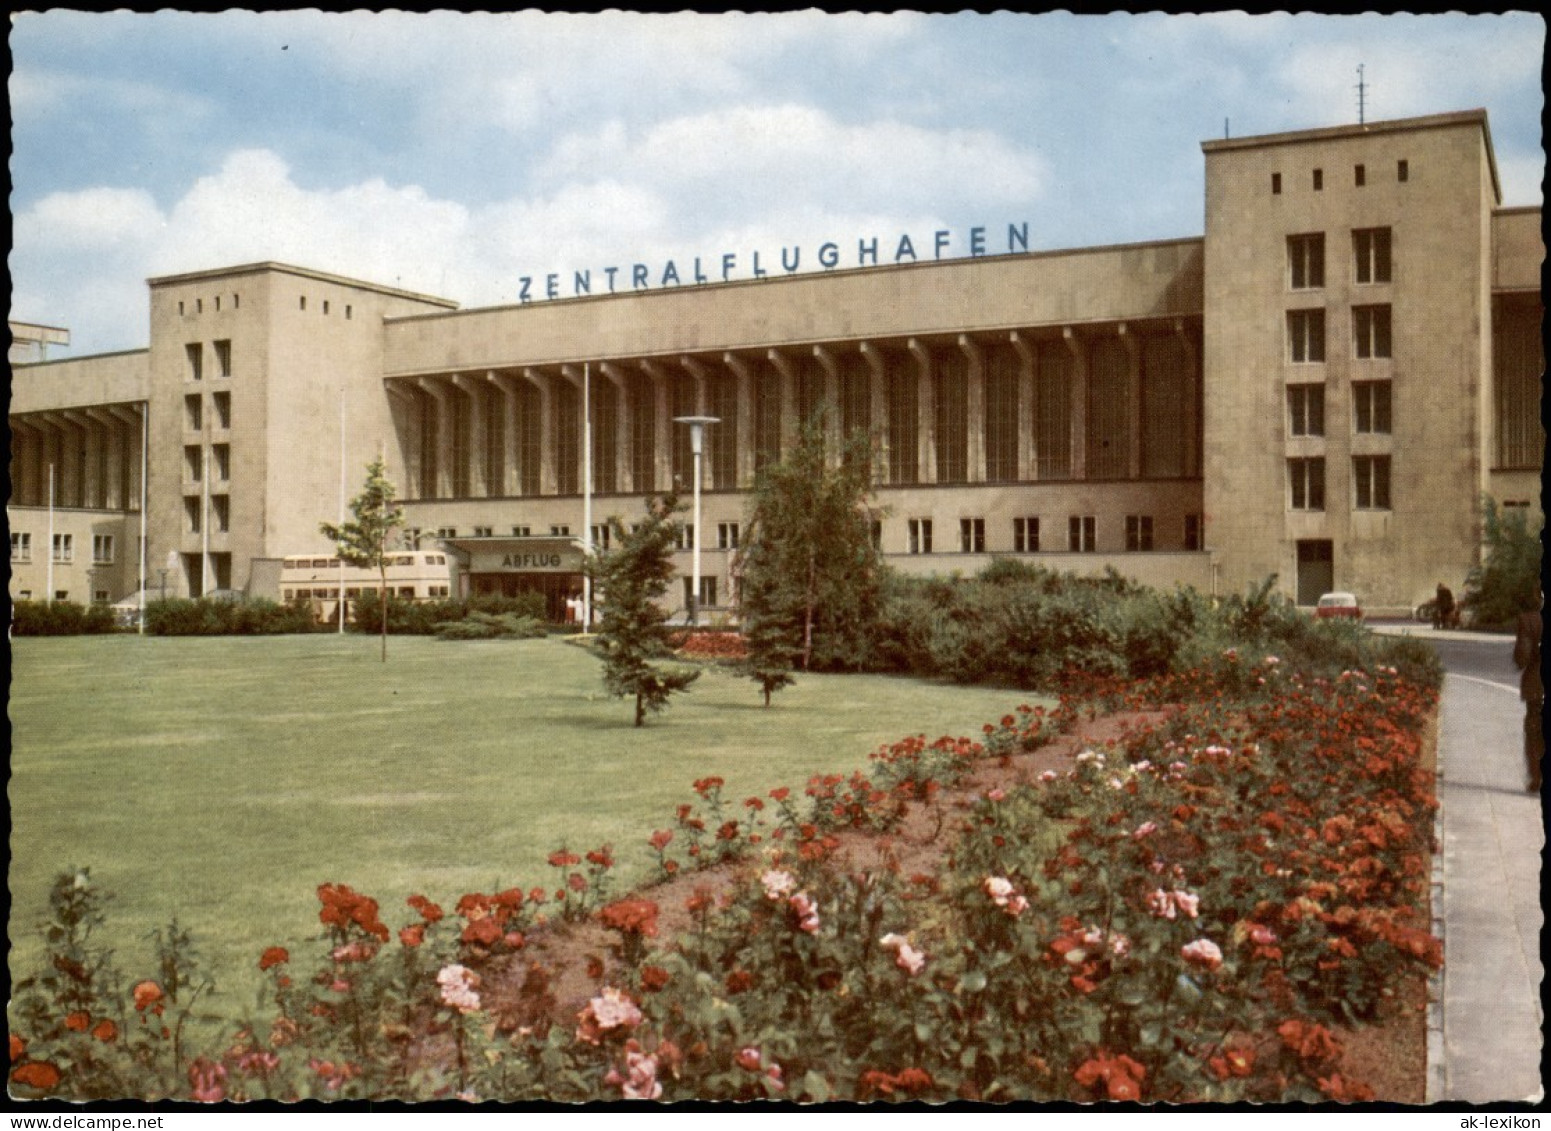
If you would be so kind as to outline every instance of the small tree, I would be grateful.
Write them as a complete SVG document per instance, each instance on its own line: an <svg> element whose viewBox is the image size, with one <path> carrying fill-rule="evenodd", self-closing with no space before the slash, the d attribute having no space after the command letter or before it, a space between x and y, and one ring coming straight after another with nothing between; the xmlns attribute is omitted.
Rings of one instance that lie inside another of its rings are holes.
<svg viewBox="0 0 1551 1131"><path fill-rule="evenodd" d="M1531 530L1525 514L1516 508L1501 513L1494 499L1486 498L1484 502L1485 554L1482 563L1470 571L1462 604L1472 612L1476 624L1487 626L1511 625L1522 610L1537 608L1541 571L1542 550L1539 532Z"/></svg>
<svg viewBox="0 0 1551 1131"><path fill-rule="evenodd" d="M822 411L802 427L797 445L780 461L763 468L755 484L751 517L741 554L739 608L745 625L748 656L742 670L760 686L768 703L771 691L790 683L791 667L854 666L864 652L876 621L882 560L872 541L873 511L866 505L870 489L868 438L860 432L848 438L837 462L829 459L826 451L824 415Z"/></svg>
<svg viewBox="0 0 1551 1131"><path fill-rule="evenodd" d="M699 676L699 670L658 666L650 661L670 654L665 626L666 613L658 601L667 593L674 571L671 555L676 542L679 525L674 516L684 509L672 494L648 498L646 520L628 532L617 517L609 519L617 549L599 555L590 565L602 600L602 617L596 637L604 658L604 684L609 693L617 697L635 696L635 726L643 726L647 711L662 711L672 694L686 690Z"/></svg>
<svg viewBox="0 0 1551 1131"><path fill-rule="evenodd" d="M381 627L381 660L386 661L388 587L386 575L391 534L404 523L403 511L396 503L396 490L387 476L384 459L380 456L367 467L367 479L362 493L352 500L350 506L354 519L339 526L329 523L320 524L323 534L335 542L340 558L350 565L360 568L376 568L379 573L379 620ZM342 592L338 599L345 599Z"/></svg>

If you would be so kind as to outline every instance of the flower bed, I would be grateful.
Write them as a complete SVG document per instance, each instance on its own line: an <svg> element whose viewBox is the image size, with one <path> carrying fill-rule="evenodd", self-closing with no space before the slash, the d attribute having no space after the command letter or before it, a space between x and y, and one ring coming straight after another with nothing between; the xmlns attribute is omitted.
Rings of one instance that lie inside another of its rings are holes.
<svg viewBox="0 0 1551 1131"><path fill-rule="evenodd" d="M194 1040L210 982L175 926L161 941L159 972L125 996L100 941L101 904L87 874L62 876L52 896L51 968L18 984L12 1015L12 1088L22 1096L252 1098L734 1099L1275 1101L1370 1098L1371 1090L1342 1063L1342 1033L1396 1016L1405 979L1442 961L1424 915L1433 795L1419 740L1434 692L1385 665L1307 680L1274 660L1223 655L1217 669L1134 686L1095 688L1049 715L1026 707L987 727L980 740L908 738L876 752L870 774L817 776L803 789L729 801L720 778L702 778L672 824L650 837L662 883L611 899L612 850L555 851L553 885L462 896L451 914L419 894L391 924L375 900L339 884L319 888L321 938L309 960L272 947L257 958L270 983L264 1011L213 1040ZM1102 711L1123 711L1136 725L1106 734Z"/></svg>

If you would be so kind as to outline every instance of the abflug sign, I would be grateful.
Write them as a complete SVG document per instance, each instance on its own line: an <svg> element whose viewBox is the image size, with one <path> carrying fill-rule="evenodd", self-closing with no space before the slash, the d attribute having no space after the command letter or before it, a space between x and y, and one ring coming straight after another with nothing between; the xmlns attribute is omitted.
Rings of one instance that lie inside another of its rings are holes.
<svg viewBox="0 0 1551 1131"><path fill-rule="evenodd" d="M738 252L727 252L703 266L701 257L693 257L682 273L677 261L669 259L660 266L635 262L626 270L616 266L602 267L595 276L592 268L571 272L570 291L562 293L562 273L550 273L543 276L520 276L519 298L520 303L590 295L596 293L608 294L694 285L797 273L802 267L804 250L801 246L781 247L778 269L773 260L762 261L760 250L754 250L741 266ZM988 256L987 227L969 227L966 239L956 246L952 230L936 230L930 242L930 258L936 260L964 257L953 253L954 246L967 247L968 258ZM878 237L856 239L855 261L847 260L845 266L879 266L888 251ZM926 253L926 243L919 254L909 233L904 233L893 245L891 263L919 262ZM1028 222L1007 225L1005 254L1028 253ZM819 246L813 260L825 271L842 266L842 246L829 240Z"/></svg>

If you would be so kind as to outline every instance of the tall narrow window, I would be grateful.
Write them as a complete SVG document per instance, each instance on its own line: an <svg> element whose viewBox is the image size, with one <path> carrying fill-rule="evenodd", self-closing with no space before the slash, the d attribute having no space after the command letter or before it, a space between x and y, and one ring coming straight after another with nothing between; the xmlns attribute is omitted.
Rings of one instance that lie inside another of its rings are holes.
<svg viewBox="0 0 1551 1131"><path fill-rule="evenodd" d="M1355 494L1355 504L1358 509L1391 509L1390 488L1390 456L1360 456L1353 459Z"/></svg>
<svg viewBox="0 0 1551 1131"><path fill-rule="evenodd" d="M11 561L23 563L30 562L31 558L31 542L30 533L12 531L11 536Z"/></svg>
<svg viewBox="0 0 1551 1131"><path fill-rule="evenodd" d="M918 478L918 451L917 444L919 411L917 378L913 366L896 364L894 356L890 355L886 376L887 406L889 437L889 483L896 485L915 484Z"/></svg>
<svg viewBox="0 0 1551 1131"><path fill-rule="evenodd" d="M73 535L69 533L54 533L52 541L52 560L56 563L67 564L73 562Z"/></svg>
<svg viewBox="0 0 1551 1131"><path fill-rule="evenodd" d="M1290 284L1293 289L1321 288L1325 285L1324 268L1325 237L1323 233L1287 236L1287 248L1290 276Z"/></svg>
<svg viewBox="0 0 1551 1131"><path fill-rule="evenodd" d="M1014 553L1037 553L1040 549L1039 517L1018 517L1013 520Z"/></svg>
<svg viewBox="0 0 1551 1131"><path fill-rule="evenodd" d="M187 533L196 534L201 533L202 521L201 499L197 496L185 496L183 500L185 515L185 529Z"/></svg>
<svg viewBox="0 0 1551 1131"><path fill-rule="evenodd" d="M1069 549L1073 552L1094 552L1096 544L1096 516L1089 515L1085 516L1072 515L1069 519Z"/></svg>
<svg viewBox="0 0 1551 1131"><path fill-rule="evenodd" d="M212 405L215 415L215 427L222 430L229 429L231 424L231 413L230 409L231 397L230 392L217 392L212 394Z"/></svg>
<svg viewBox="0 0 1551 1131"><path fill-rule="evenodd" d="M1153 547L1153 518L1148 515L1127 515L1126 520L1126 548L1128 552L1152 551Z"/></svg>
<svg viewBox="0 0 1551 1131"><path fill-rule="evenodd" d="M1202 549L1201 525L1201 516L1197 514L1186 514L1184 518L1184 548L1188 551L1198 551Z"/></svg>
<svg viewBox="0 0 1551 1131"><path fill-rule="evenodd" d="M1314 191L1321 191L1323 187L1323 173L1322 169L1314 169L1312 173L1312 186Z"/></svg>
<svg viewBox="0 0 1551 1131"><path fill-rule="evenodd" d="M189 380L196 381L201 380L203 375L202 370L203 348L201 343L190 343L185 346L187 365L187 376Z"/></svg>
<svg viewBox="0 0 1551 1131"><path fill-rule="evenodd" d="M1287 318L1290 360L1297 363L1315 363L1325 361L1325 312L1321 309L1288 311Z"/></svg>
<svg viewBox="0 0 1551 1131"><path fill-rule="evenodd" d="M962 483L968 479L967 445L968 439L968 363L962 352L955 349L933 351L932 364L935 410L937 483Z"/></svg>
<svg viewBox="0 0 1551 1131"><path fill-rule="evenodd" d="M1323 436L1325 432L1324 418L1325 390L1323 385L1294 385L1288 387L1289 433L1293 436Z"/></svg>
<svg viewBox="0 0 1551 1131"><path fill-rule="evenodd" d="M985 347L985 375L984 451L986 464L986 478L988 482L1004 482L1017 480L1018 474L1018 435L1020 415L1019 393L1020 365L1018 357L1010 345L995 344Z"/></svg>
<svg viewBox="0 0 1551 1131"><path fill-rule="evenodd" d="M1391 382L1353 382L1354 416L1354 425L1356 433L1373 434L1389 434L1392 430L1391 410L1392 388Z"/></svg>
<svg viewBox="0 0 1551 1131"><path fill-rule="evenodd" d="M606 524L594 524L591 528L592 545L595 550L606 551L611 548L611 527Z"/></svg>
<svg viewBox="0 0 1551 1131"><path fill-rule="evenodd" d="M1364 164L1357 164L1354 168L1354 182L1356 187L1364 187L1366 179L1366 172Z"/></svg>
<svg viewBox="0 0 1551 1131"><path fill-rule="evenodd" d="M213 523L213 532L218 533L229 533L229 495L212 495L211 500Z"/></svg>
<svg viewBox="0 0 1551 1131"><path fill-rule="evenodd" d="M1360 284L1391 283L1392 268L1391 255L1392 233L1389 227L1362 229L1353 231L1354 271L1355 281Z"/></svg>
<svg viewBox="0 0 1551 1131"><path fill-rule="evenodd" d="M227 481L230 477L230 446L226 444L214 444L211 449L214 478L219 481Z"/></svg>
<svg viewBox="0 0 1551 1131"><path fill-rule="evenodd" d="M1294 510L1324 511L1325 507L1325 462L1323 458L1300 458L1288 460L1291 506Z"/></svg>
<svg viewBox="0 0 1551 1131"><path fill-rule="evenodd" d="M736 550L739 546L739 524L735 522L719 522L718 527L718 548L722 550Z"/></svg>
<svg viewBox="0 0 1551 1131"><path fill-rule="evenodd" d="M1282 188L1282 178L1280 172L1273 172L1271 176L1271 191L1273 195L1277 195L1281 194Z"/></svg>
<svg viewBox="0 0 1551 1131"><path fill-rule="evenodd" d="M985 549L985 524L983 518L960 518L960 552L965 553L983 553Z"/></svg>
<svg viewBox="0 0 1551 1131"><path fill-rule="evenodd" d="M677 549L683 551L692 550L694 541L694 523L681 523L677 529Z"/></svg>
<svg viewBox="0 0 1551 1131"><path fill-rule="evenodd" d="M870 521L870 533L871 543L874 549L881 552L882 548L882 524L881 520L874 519Z"/></svg>
<svg viewBox="0 0 1551 1131"><path fill-rule="evenodd" d="M1397 160L1397 182L1404 183L1408 181L1409 173L1408 161L1404 159Z"/></svg>
<svg viewBox="0 0 1551 1131"><path fill-rule="evenodd" d="M908 542L907 549L909 554L928 554L932 552L932 520L928 518L913 518L908 520L907 528L908 536Z"/></svg>
<svg viewBox="0 0 1551 1131"><path fill-rule="evenodd" d="M185 467L185 478L192 482L200 482L202 478L203 460L203 449L197 445L186 445L184 449Z"/></svg>
<svg viewBox="0 0 1551 1131"><path fill-rule="evenodd" d="M217 376L228 379L232 374L232 357L230 340L218 340L213 343L217 368Z"/></svg>
<svg viewBox="0 0 1551 1131"><path fill-rule="evenodd" d="M202 427L202 399L199 394L185 395L185 429L189 431L200 431Z"/></svg>
<svg viewBox="0 0 1551 1131"><path fill-rule="evenodd" d="M1353 307L1353 332L1356 357L1360 359L1383 359L1392 357L1391 324L1391 307L1387 305Z"/></svg>

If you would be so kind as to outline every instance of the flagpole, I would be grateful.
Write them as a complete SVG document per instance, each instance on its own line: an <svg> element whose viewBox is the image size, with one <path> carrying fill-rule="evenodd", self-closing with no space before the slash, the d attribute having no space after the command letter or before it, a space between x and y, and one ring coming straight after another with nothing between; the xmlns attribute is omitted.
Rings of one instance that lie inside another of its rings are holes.
<svg viewBox="0 0 1551 1131"><path fill-rule="evenodd" d="M583 438L584 490L583 540L584 560L591 557L593 547L592 536L592 489L593 483L592 460L592 439L590 413L590 361L584 364L583 399L584 433ZM590 632L592 620L592 590L590 573L584 567L583 584L582 615L583 632Z"/></svg>
<svg viewBox="0 0 1551 1131"><path fill-rule="evenodd" d="M147 558L148 551L147 536L147 485L146 478L148 455L148 423L149 401L142 403L142 446L140 500L140 540L138 597L139 609L139 632L142 636L145 631L146 610Z"/></svg>
<svg viewBox="0 0 1551 1131"><path fill-rule="evenodd" d="M340 431L339 454L340 473L339 494L339 525L342 529L345 523L346 469L345 425L345 392L341 385L339 408ZM346 610L345 605L345 561L340 556L339 577L339 584L337 596L338 614L338 632L342 635L345 631Z"/></svg>
<svg viewBox="0 0 1551 1131"><path fill-rule="evenodd" d="M45 602L52 603L54 599L54 537L55 465L50 461L49 468L48 491L48 535Z"/></svg>

